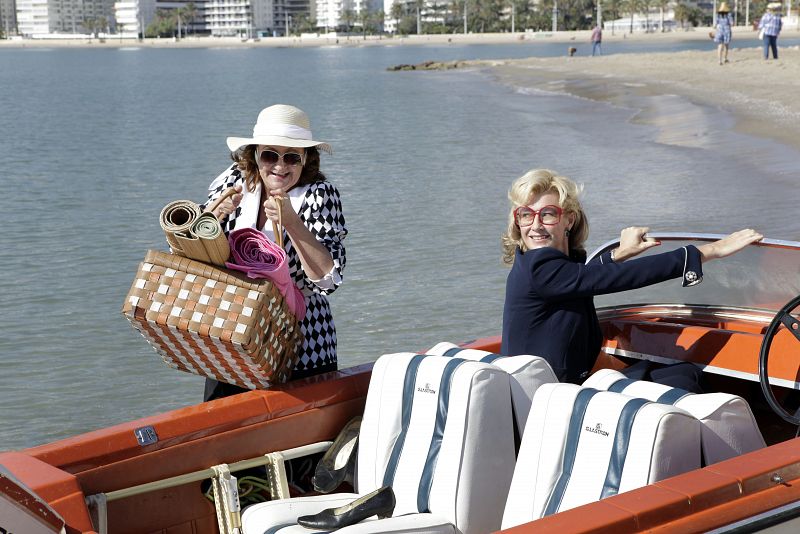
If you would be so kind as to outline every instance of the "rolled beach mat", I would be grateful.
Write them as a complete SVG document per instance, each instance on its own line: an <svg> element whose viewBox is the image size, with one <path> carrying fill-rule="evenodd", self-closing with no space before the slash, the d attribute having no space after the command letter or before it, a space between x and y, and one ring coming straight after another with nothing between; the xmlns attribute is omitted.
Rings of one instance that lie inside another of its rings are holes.
<svg viewBox="0 0 800 534"><path fill-rule="evenodd" d="M207 212L200 215L191 227L191 234L200 241L210 262L216 265L223 266L230 256L230 246L219 222L212 213Z"/></svg>
<svg viewBox="0 0 800 534"><path fill-rule="evenodd" d="M175 236L176 233L188 234L192 225L201 213L199 206L194 202L186 200L179 200L167 204L162 210L160 214L160 224L165 233L167 241L174 253L185 254L182 246L179 241Z"/></svg>
<svg viewBox="0 0 800 534"><path fill-rule="evenodd" d="M181 248L182 252L182 255L188 258L205 263L211 263L211 259L201 239L189 232L184 233L180 232L176 232L171 235Z"/></svg>
<svg viewBox="0 0 800 534"><path fill-rule="evenodd" d="M226 262L226 267L246 273L249 278L258 279L269 279L282 294L290 311L300 320L305 316L305 302L302 294L296 286L290 276L285 251L274 243L260 231L252 228L243 228L234 231L229 234L231 261Z"/></svg>

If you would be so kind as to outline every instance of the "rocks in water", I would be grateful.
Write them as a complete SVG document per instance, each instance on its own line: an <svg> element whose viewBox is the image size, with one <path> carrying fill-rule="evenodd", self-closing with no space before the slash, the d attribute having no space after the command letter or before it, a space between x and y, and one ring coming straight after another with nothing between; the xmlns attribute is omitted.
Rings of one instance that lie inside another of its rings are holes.
<svg viewBox="0 0 800 534"><path fill-rule="evenodd" d="M413 64L403 64L392 66L387 68L388 71L399 71L422 70L450 70L469 66L469 62L461 60L457 60L453 61L426 61L415 65Z"/></svg>

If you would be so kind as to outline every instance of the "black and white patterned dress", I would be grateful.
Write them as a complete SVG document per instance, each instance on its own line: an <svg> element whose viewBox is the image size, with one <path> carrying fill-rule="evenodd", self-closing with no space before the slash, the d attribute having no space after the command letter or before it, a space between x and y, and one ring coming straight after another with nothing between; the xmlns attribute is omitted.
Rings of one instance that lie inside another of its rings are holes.
<svg viewBox="0 0 800 534"><path fill-rule="evenodd" d="M290 275L304 296L306 307L305 317L301 320L301 328L304 338L299 360L292 374L292 380L337 369L337 342L335 326L327 296L341 284L346 258L343 240L347 234L339 193L335 186L326 181L319 181L307 186L296 186L290 195L303 195L292 202L301 219L314 236L331 254L334 268L322 286L311 280L305 273L291 239L284 229L283 238ZM243 174L234 163L210 184L208 201L201 208L219 197L222 191L239 184L245 192L247 188ZM220 221L226 236L234 229L247 226L257 219L257 213L243 213L243 209L258 210L259 202L247 204L243 201L229 217ZM299 211L294 202L300 202Z"/></svg>

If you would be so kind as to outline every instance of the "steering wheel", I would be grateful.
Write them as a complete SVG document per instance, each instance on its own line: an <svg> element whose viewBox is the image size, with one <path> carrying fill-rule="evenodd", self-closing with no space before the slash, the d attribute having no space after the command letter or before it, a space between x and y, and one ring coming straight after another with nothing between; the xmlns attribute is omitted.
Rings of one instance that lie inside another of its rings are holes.
<svg viewBox="0 0 800 534"><path fill-rule="evenodd" d="M759 356L759 379L762 391L768 403L775 413L787 422L800 427L800 409L793 414L789 412L779 404L769 384L768 363L770 348L773 340L782 324L800 343L800 322L790 314L800 305L800 296L793 299L781 308L774 317L766 331L761 346Z"/></svg>

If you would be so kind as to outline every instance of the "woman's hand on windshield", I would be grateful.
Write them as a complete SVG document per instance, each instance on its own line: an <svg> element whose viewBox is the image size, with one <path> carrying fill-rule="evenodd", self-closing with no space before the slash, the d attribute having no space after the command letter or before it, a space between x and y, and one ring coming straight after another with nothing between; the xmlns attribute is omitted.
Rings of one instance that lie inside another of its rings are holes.
<svg viewBox="0 0 800 534"><path fill-rule="evenodd" d="M629 227L622 230L620 236L620 244L618 248L613 251L613 258L615 262L620 262L638 255L650 248L660 245L660 242L652 238L646 237L649 227Z"/></svg>
<svg viewBox="0 0 800 534"><path fill-rule="evenodd" d="M704 262L729 256L741 250L747 246L763 239L763 235L752 229L744 229L733 233L720 240L699 246L698 249L700 251L702 261Z"/></svg>

